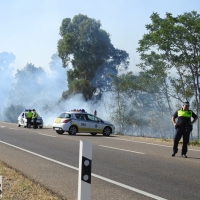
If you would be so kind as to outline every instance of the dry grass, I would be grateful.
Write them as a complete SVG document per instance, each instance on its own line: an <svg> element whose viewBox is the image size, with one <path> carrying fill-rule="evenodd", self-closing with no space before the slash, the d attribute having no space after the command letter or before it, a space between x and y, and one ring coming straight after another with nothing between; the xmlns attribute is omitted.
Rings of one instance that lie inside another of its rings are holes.
<svg viewBox="0 0 200 200"><path fill-rule="evenodd" d="M55 194L54 194L50 191L44 188L44 187L37 183L27 178L20 173L6 165L6 164L0 161L0 176L2 176L2 200L37 200L58 200L62 199Z"/></svg>

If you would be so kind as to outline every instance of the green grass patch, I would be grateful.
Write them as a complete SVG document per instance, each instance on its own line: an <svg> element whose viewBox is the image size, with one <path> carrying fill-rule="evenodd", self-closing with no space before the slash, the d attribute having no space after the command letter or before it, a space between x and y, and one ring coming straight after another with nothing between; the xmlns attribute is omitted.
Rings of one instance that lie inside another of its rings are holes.
<svg viewBox="0 0 200 200"><path fill-rule="evenodd" d="M125 135L121 132L116 132L116 135Z"/></svg>
<svg viewBox="0 0 200 200"><path fill-rule="evenodd" d="M195 146L196 146L200 147L200 142L197 140L193 140L195 141L190 141L190 145Z"/></svg>

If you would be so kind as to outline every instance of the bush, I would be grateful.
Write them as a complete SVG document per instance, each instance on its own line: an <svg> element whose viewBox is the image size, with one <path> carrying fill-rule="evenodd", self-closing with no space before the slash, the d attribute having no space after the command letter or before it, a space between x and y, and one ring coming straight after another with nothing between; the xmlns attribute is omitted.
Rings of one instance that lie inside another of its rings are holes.
<svg viewBox="0 0 200 200"><path fill-rule="evenodd" d="M117 134L115 135L125 135L121 132L119 131L115 133Z"/></svg>
<svg viewBox="0 0 200 200"><path fill-rule="evenodd" d="M197 140L193 140L195 141L191 141L190 144L190 145L195 146L200 146L200 142Z"/></svg>

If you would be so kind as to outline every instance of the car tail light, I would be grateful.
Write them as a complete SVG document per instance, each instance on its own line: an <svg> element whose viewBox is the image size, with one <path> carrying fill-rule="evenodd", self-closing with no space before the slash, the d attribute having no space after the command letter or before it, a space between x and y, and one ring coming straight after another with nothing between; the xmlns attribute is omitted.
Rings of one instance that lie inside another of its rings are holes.
<svg viewBox="0 0 200 200"><path fill-rule="evenodd" d="M66 123L70 121L71 121L71 119L67 119L65 120L61 123Z"/></svg>

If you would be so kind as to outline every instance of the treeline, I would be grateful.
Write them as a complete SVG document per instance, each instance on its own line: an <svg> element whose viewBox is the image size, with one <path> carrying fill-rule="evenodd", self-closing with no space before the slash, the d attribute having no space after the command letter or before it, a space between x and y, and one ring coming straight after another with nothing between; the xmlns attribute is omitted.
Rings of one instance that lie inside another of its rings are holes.
<svg viewBox="0 0 200 200"><path fill-rule="evenodd" d="M65 101L77 94L82 94L84 98L88 103L97 104L104 101L109 109L110 118L117 128L118 133L144 136L163 137L172 137L174 129L171 123L171 117L174 111L181 107L183 101L190 100L191 108L199 115L200 87L199 83L200 67L200 16L197 12L194 11L173 17L169 12L163 19L157 13L153 13L150 17L151 23L146 25L146 32L139 41L137 51L139 53L141 62L136 65L142 70L138 74L128 71L129 63L129 56L127 52L116 48L112 45L109 33L101 28L101 22L81 14L77 15L72 19L68 18L63 19L60 29L60 34L61 38L58 42L58 55L61 59L63 68L67 68L67 78L61 80L67 83L67 89L63 91L60 101ZM199 124L198 122L197 132L197 136L199 140ZM34 86L30 85L30 91L34 91ZM37 91L45 95L45 90ZM22 71L16 76L24 75Z"/></svg>

